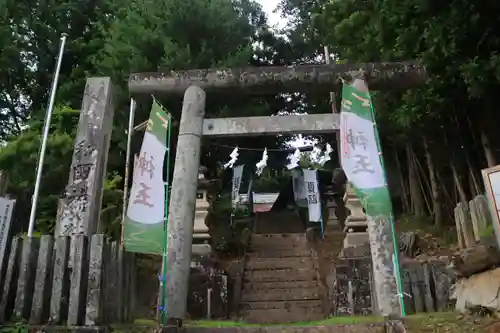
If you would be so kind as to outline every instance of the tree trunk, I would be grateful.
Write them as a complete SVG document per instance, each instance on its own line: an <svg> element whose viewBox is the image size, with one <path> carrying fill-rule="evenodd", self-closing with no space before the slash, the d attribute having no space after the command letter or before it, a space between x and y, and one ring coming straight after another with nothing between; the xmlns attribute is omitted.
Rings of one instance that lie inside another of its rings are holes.
<svg viewBox="0 0 500 333"><path fill-rule="evenodd" d="M461 202L467 203L468 201L466 193L461 181L460 178L458 171L453 160L450 162L450 166L452 170L452 173L456 188L458 192L460 201Z"/></svg>
<svg viewBox="0 0 500 333"><path fill-rule="evenodd" d="M407 158L408 168L409 188L413 213L418 217L425 217L425 205L420 184L417 173L418 171L414 162L413 155L414 154L410 143L408 143L406 147Z"/></svg>
<svg viewBox="0 0 500 333"><path fill-rule="evenodd" d="M401 191L403 210L406 213L410 212L411 208L410 201L408 195L407 186L406 186L404 177L403 172L399 158L397 150L395 148L394 153L395 157L396 165L398 169L399 177L400 181Z"/></svg>
<svg viewBox="0 0 500 333"><path fill-rule="evenodd" d="M469 157L466 157L469 170L469 174L470 186L471 191L474 197L482 193L479 183L476 177L476 175L470 161Z"/></svg>
<svg viewBox="0 0 500 333"><path fill-rule="evenodd" d="M488 166L488 167L492 167L496 165L496 161L491 144L491 143L484 129L481 129L480 132L481 143L483 147Z"/></svg>
<svg viewBox="0 0 500 333"><path fill-rule="evenodd" d="M434 225L439 227L443 225L443 212L442 208L443 204L441 193L440 185L438 181L438 171L435 167L433 158L429 148L427 140L424 135L423 140L423 144L425 152L426 159L429 172L430 183L432 196L432 204L434 216Z"/></svg>

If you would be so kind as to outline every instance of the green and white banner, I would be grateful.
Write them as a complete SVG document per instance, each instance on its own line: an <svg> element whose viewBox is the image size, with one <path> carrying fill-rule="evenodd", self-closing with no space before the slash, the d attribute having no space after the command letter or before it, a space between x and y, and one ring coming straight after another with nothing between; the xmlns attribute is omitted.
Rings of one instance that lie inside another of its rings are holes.
<svg viewBox="0 0 500 333"><path fill-rule="evenodd" d="M367 214L371 217L382 214L387 216L392 214L392 207L380 157L372 113L369 94L361 92L352 86L344 84L342 96L341 123L340 135L341 139L341 161L342 167L349 181L355 189L357 195L362 202Z"/></svg>
<svg viewBox="0 0 500 333"><path fill-rule="evenodd" d="M367 89L361 91L352 85L344 85L342 93L341 126L340 131L342 168L353 187L365 210L367 217L371 251L374 270L374 283L377 294L378 309L382 315L397 314L404 314L399 268L393 223L392 205L387 185L379 147L378 136L374 119L370 95L363 80L356 82Z"/></svg>
<svg viewBox="0 0 500 333"><path fill-rule="evenodd" d="M170 115L166 113L158 103L154 100L140 152L134 164L133 181L123 228L125 250L131 252L159 254L163 253L165 228L165 185L163 179L163 167L165 155L167 148L167 135L170 128Z"/></svg>

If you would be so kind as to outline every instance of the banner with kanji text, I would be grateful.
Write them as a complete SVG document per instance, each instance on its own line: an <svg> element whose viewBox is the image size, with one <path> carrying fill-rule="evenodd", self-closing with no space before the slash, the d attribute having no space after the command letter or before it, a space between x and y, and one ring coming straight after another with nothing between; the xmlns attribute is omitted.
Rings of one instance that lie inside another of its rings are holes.
<svg viewBox="0 0 500 333"><path fill-rule="evenodd" d="M130 193L129 201L123 227L123 237L125 250L131 252L161 254L164 248L165 222L165 185L163 179L163 169L165 154L167 150L167 136L170 126L170 117L155 100L150 114L140 153L134 164L133 177L133 183Z"/></svg>

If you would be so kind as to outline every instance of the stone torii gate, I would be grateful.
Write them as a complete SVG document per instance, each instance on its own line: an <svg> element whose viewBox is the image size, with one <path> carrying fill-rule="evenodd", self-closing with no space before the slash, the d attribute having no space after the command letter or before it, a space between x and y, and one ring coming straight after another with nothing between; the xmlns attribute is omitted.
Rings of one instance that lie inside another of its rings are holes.
<svg viewBox="0 0 500 333"><path fill-rule="evenodd" d="M316 65L281 67L253 67L237 69L210 69L179 72L137 73L129 77L129 89L131 94L184 94L168 219L168 243L167 314L169 318L183 318L185 314L190 267L198 171L200 162L201 140L202 136L220 137L233 136L269 135L289 133L320 134L339 130L340 118L339 114L326 114L205 119L205 92L221 91L260 94L273 94L286 92L323 91L328 92L341 88L341 77L348 82L358 78L363 78L372 90L389 89L407 89L423 84L425 69L416 62L396 63L325 65ZM391 244L378 244L379 249L374 252L372 243L372 255L374 270L383 270L388 263L391 267L391 272L384 272L385 278L375 281L377 307L383 315L399 314L399 300L394 298L396 284L391 264L394 251ZM370 239L382 239L383 234L378 236ZM380 234L388 231L381 229Z"/></svg>
<svg viewBox="0 0 500 333"><path fill-rule="evenodd" d="M205 107L205 91L225 91L230 93L241 92L259 94L273 94L283 92L300 92L311 90L328 92L342 87L340 77L348 81L362 77L372 89L407 89L423 84L425 69L417 63L321 65L227 69L194 70L183 72L169 72L133 74L128 81L131 94L180 94L185 92L179 131L168 227L168 261L169 275L167 285L167 304L168 316L172 318L183 318L186 310L187 282L189 276L198 173L202 136L222 137L226 136L289 133L326 133L339 130L340 116L336 114L208 119L204 119ZM101 207L103 186L114 110L113 103L113 86L109 77L93 77L87 78L71 167L65 195L59 204L55 236L91 235L99 231L99 214ZM384 270L384 279L375 280L378 310L383 314L396 314L398 306L394 300L395 280ZM379 241L378 256L372 254L375 270L383 268L393 253L393 248ZM373 239L379 239L384 235L382 230L379 235L374 235Z"/></svg>

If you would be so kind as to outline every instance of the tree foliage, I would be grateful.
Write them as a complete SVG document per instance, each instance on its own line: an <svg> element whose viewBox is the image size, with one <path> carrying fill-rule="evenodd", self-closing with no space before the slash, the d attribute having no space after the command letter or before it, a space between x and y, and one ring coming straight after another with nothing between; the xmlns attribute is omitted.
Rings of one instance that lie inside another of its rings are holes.
<svg viewBox="0 0 500 333"><path fill-rule="evenodd" d="M268 29L265 16L257 3L251 0L181 1L118 1L86 2L66 0L54 6L46 2L8 2L0 26L2 49L0 57L3 94L0 98L0 136L7 144L0 152L0 166L10 177L8 192L18 199L16 214L20 231L26 228L29 214L44 115L61 32L69 34L64 55L56 101L60 106L53 116L43 175L42 189L37 218L37 228L44 232L52 230L56 218L57 200L63 195L69 171L79 109L86 77L94 75L109 76L113 79L117 94L112 142L108 160L102 217L111 233L117 233L117 221L121 213L121 194L126 144L127 111L129 98L126 83L130 73L166 69L177 70L206 67L255 65L281 62L274 49L281 48L286 53L288 44L273 35ZM207 116L222 115L271 115L284 104L283 99L273 97L231 96L210 96L207 108ZM207 142L202 163L213 168L229 155L230 149L214 146L212 142ZM144 121L149 113L151 97L139 98L136 122ZM160 99L179 123L181 103L179 98ZM249 147L278 146L276 140L271 137L249 140L239 143ZM143 134L135 133L133 143L133 152L138 152ZM175 138L171 156L175 156ZM177 137L175 125L173 138ZM230 145L236 142L225 140Z"/></svg>
<svg viewBox="0 0 500 333"><path fill-rule="evenodd" d="M319 47L320 43L328 47L338 60L352 62L383 62L415 59L423 62L427 69L428 79L425 85L402 93L387 91L374 94L375 106L386 158L396 156L409 168L399 166L402 180L399 191L403 197L411 190L409 210L415 212L424 203L417 203L419 195L415 192L423 191L428 213L434 217L436 224L442 224L444 217L439 211L445 207L448 215L458 200L468 200L478 192L478 170L493 164L497 153L491 148L497 144L491 124L498 120L498 114L492 106L495 98L494 91L499 89L498 62L499 39L496 34L499 27L499 5L492 2L475 3L461 0L438 2L409 0L396 2L388 0L374 1L349 0L315 1L282 0L282 6L287 14L295 18L293 36L300 35L306 45L309 41ZM411 186L412 178L417 181L417 186ZM389 158L390 164L395 164L394 158Z"/></svg>
<svg viewBox="0 0 500 333"><path fill-rule="evenodd" d="M37 228L44 232L53 229L57 204L66 184L78 115L86 76L111 76L116 87L117 99L102 216L110 233L118 233L123 182L128 100L127 77L133 72L231 66L291 65L324 62L323 46L328 46L335 62L396 61L418 59L426 65L429 76L425 85L405 92L380 91L373 95L387 166L395 175L389 185L401 200L402 210L420 215L431 215L437 224L442 224L458 200L467 200L480 191L479 169L496 164L498 140L493 126L500 118L495 109L500 76L499 3L458 0L439 2L408 0L401 1L321 0L310 1L283 0L280 7L289 22L279 36L272 32L260 7L254 0L181 0L163 1L153 0L133 1L111 0L83 2L74 0L18 2L7 0L0 16L0 85L0 139L6 144L0 151L0 168L10 176L9 191L17 200L16 218L22 230L26 226L34 182L41 131L61 32L69 33L56 100L58 106L52 121L39 206ZM208 117L223 116L269 115L279 113L331 113L329 96L311 92L267 96L225 95L209 94L206 113ZM286 138L258 137L206 141L201 162L212 170L228 156L233 146L249 148L245 163L257 161L262 153L256 149L281 147ZM158 97L179 123L181 104L180 97ZM136 123L146 120L152 100L149 96L139 97ZM138 152L142 134L135 133L132 151ZM333 134L319 139L335 144ZM176 156L174 139L171 156Z"/></svg>

